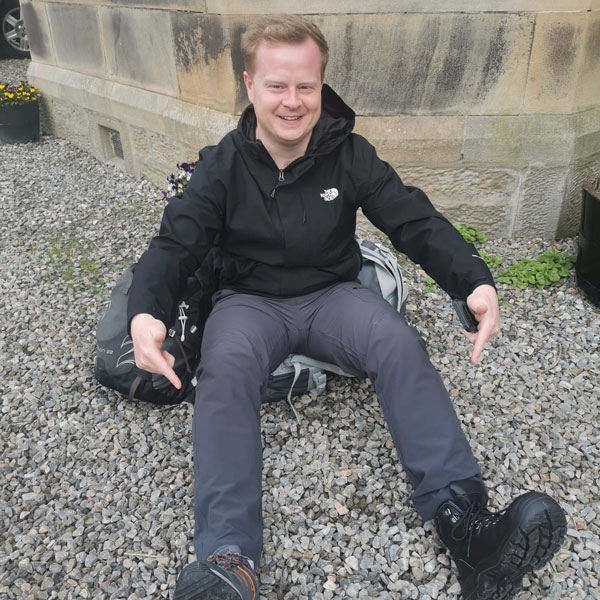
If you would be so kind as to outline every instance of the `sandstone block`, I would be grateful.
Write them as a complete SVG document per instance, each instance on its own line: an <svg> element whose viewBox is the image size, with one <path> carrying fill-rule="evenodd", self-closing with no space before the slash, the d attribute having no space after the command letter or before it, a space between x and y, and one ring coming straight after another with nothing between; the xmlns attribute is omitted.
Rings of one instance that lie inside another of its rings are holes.
<svg viewBox="0 0 600 600"><path fill-rule="evenodd" d="M332 14L383 13L488 12L523 12L588 10L597 0L503 0L501 3L493 0L480 0L475 3L471 0L406 0L363 0L358 3L352 0L330 0L326 6L326 12ZM312 15L325 12L324 4L318 0L306 0L300 4L293 0L279 0L275 3L271 0L254 0L251 4L245 0L206 0L206 9L208 13L229 14L266 14L278 12L287 12Z"/></svg>
<svg viewBox="0 0 600 600"><path fill-rule="evenodd" d="M519 173L508 169L444 168L407 167L398 171L405 184L419 187L425 191L437 209L455 224L464 223L471 225L493 237L506 236L510 235L510 224L518 201Z"/></svg>
<svg viewBox="0 0 600 600"><path fill-rule="evenodd" d="M600 9L593 12L587 14L587 22L586 35L581 48L581 72L577 87L576 104L579 108L598 107L600 103ZM600 0L599 0L598 9L600 8Z"/></svg>
<svg viewBox="0 0 600 600"><path fill-rule="evenodd" d="M166 190L166 178L174 171L169 165L158 165L153 162L144 159L140 166L140 175L146 178L162 190Z"/></svg>
<svg viewBox="0 0 600 600"><path fill-rule="evenodd" d="M422 164L436 164L455 163L460 160L463 148L465 117L433 116L421 117L404 116L400 117L358 117L354 131L364 136L375 146L380 157L395 166L413 163Z"/></svg>
<svg viewBox="0 0 600 600"><path fill-rule="evenodd" d="M88 124L89 122L88 134L92 143L93 153L100 160L110 163L125 171L135 172L135 167L129 129L127 123L121 121L107 115L89 111Z"/></svg>
<svg viewBox="0 0 600 600"><path fill-rule="evenodd" d="M466 118L464 153L464 161L499 165L527 167L533 163L549 165L565 165L577 159L595 154L600 148L600 109L593 109L570 115L561 114L500 116L470 116Z"/></svg>
<svg viewBox="0 0 600 600"><path fill-rule="evenodd" d="M243 67L240 46L240 38L244 25L235 19L213 15L192 15L188 13L173 13L172 18L177 76L180 92L180 98L186 101L230 113L240 112L248 101L242 77Z"/></svg>
<svg viewBox="0 0 600 600"><path fill-rule="evenodd" d="M80 106L62 98L58 100L47 96L43 96L43 100L48 121L48 125L53 135L60 138L67 139L78 147L91 154L97 156L92 145L89 133L89 112Z"/></svg>
<svg viewBox="0 0 600 600"><path fill-rule="evenodd" d="M56 64L48 20L45 4L28 1L22 1L21 6L22 16L24 20L29 39L31 55L34 60L46 63Z"/></svg>
<svg viewBox="0 0 600 600"><path fill-rule="evenodd" d="M600 107L589 110L571 116L570 120L572 124L572 135L574 139L574 145L571 160L573 162L586 158L600 151Z"/></svg>
<svg viewBox="0 0 600 600"><path fill-rule="evenodd" d="M184 10L200 12L205 12L206 8L204 0L103 0L102 4L106 5L119 6L131 8L153 8L177 10ZM37 3L43 2L52 3L95 5L99 4L98 0L31 0Z"/></svg>
<svg viewBox="0 0 600 600"><path fill-rule="evenodd" d="M405 14L325 16L314 17L314 21L321 27L330 45L330 62L327 79L358 114L395 115L409 113L414 115L443 114L514 114L519 112L526 84L527 64L533 29L533 16L520 14Z"/></svg>
<svg viewBox="0 0 600 600"><path fill-rule="evenodd" d="M565 189L565 183L568 172L568 167L549 168L541 166L534 166L524 170L520 191L520 198L515 221L515 225L511 234L516 237L535 237L550 238L554 236L559 217L561 204L563 200Z"/></svg>
<svg viewBox="0 0 600 600"><path fill-rule="evenodd" d="M99 7L100 16L103 32L103 45L107 62L106 75L122 82L137 85L151 91L174 96L178 95L178 87L175 70L172 34L168 13L159 10Z"/></svg>
<svg viewBox="0 0 600 600"><path fill-rule="evenodd" d="M566 180L566 189L556 233L557 238L576 235L579 229L581 213L582 189L587 180L594 177L600 177L600 152L595 155L584 160L579 161L570 168L568 176Z"/></svg>
<svg viewBox="0 0 600 600"><path fill-rule="evenodd" d="M105 63L98 17L96 7L87 5L76 5L54 3L46 4L48 19L54 45L56 61L61 67L98 75L103 75L105 71Z"/></svg>
<svg viewBox="0 0 600 600"><path fill-rule="evenodd" d="M539 162L547 164L568 164L572 151L573 140L571 136L571 126L569 117L565 115L516 115L511 117L503 116L468 116L466 119L464 157L465 162L483 163L505 166L516 166L525 167L532 162Z"/></svg>
<svg viewBox="0 0 600 600"><path fill-rule="evenodd" d="M526 112L551 113L574 112L581 106L578 94L579 83L584 69L584 45L580 42L587 37L587 28L591 13L539 13L537 17L535 36L531 53L530 66L524 106ZM593 43L591 43L589 53L594 54Z"/></svg>

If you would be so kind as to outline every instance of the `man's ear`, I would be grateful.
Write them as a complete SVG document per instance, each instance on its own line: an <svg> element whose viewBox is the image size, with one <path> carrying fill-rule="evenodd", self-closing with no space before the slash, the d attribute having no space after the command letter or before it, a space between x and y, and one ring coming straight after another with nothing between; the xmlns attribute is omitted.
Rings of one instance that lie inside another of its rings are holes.
<svg viewBox="0 0 600 600"><path fill-rule="evenodd" d="M253 101L253 83L251 77L247 71L243 71L243 77L247 92L248 97L250 102L252 103Z"/></svg>

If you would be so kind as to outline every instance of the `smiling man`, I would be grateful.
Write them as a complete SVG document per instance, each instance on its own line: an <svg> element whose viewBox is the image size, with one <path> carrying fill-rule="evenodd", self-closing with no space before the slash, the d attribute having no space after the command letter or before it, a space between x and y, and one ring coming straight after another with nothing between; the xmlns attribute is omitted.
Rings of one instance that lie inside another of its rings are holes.
<svg viewBox="0 0 600 600"><path fill-rule="evenodd" d="M530 492L519 497L501 514L486 509L487 495L479 470L444 387L417 332L387 302L357 282L362 257L353 236L359 208L396 246L425 269L451 297L465 299L479 324L477 332L468 336L474 345L471 360L476 363L485 344L499 332L499 308L491 274L475 250L432 205L422 190L405 186L393 169L378 158L374 147L353 132L354 113L323 81L328 55L327 43L317 27L301 17L281 15L262 18L251 24L241 40L245 63L244 80L251 105L243 112L237 128L215 146L204 149L183 198L169 201L159 232L136 267L128 308L137 366L166 376L177 388L181 385L172 369L173 358L160 349L186 277L201 264L210 248L218 243L224 255L220 283L204 333L194 413L195 525L194 543L198 560L182 570L175 590L175 600L258 599L257 567L262 553L261 482L262 452L260 422L261 391L270 372L291 352L339 365L344 371L371 379L400 459L414 490L412 501L423 520L435 519L437 531L457 564L464 599L509 599L518 592L524 573L544 566L559 548L565 532L565 518L560 506L544 493Z"/></svg>

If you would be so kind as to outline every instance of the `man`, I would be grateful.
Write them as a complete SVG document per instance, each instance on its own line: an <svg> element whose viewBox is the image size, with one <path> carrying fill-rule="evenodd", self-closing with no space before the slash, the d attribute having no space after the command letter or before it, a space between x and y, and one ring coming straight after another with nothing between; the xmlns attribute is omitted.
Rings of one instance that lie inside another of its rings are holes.
<svg viewBox="0 0 600 600"><path fill-rule="evenodd" d="M237 128L215 146L204 149L183 198L170 200L157 236L139 262L130 294L129 315L137 365L165 376L178 388L180 383L172 369L173 358L159 349L186 277L200 264L213 244L219 243L225 257L219 286L204 334L194 413L195 547L198 560L185 568L177 581L175 600L259 598L255 571L262 552L260 395L269 373L292 351L340 365L346 372L371 378L401 460L414 489L413 502L423 520L434 519L438 531L457 564L465 599L510 598L518 592L524 572L542 567L559 548L566 528L563 510L547 495L532 492L520 497L501 515L486 510L487 495L477 466L440 378L429 361L422 339L387 302L356 282L361 260L353 235L358 207L403 252L420 265L453 297L465 299L479 322L478 332L467 336L474 345L471 360L476 363L485 344L499 332L499 309L491 275L474 248L436 211L421 190L405 187L391 167L378 159L373 146L352 132L354 114L323 81L328 54L327 43L316 26L299 17L285 15L262 18L251 25L241 40L245 61L244 79L251 105L244 111Z"/></svg>

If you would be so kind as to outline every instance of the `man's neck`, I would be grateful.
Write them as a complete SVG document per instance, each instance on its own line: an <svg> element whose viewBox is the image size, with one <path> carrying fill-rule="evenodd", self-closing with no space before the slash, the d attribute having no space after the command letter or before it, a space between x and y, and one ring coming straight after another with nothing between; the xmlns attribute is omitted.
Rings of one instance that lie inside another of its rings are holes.
<svg viewBox="0 0 600 600"><path fill-rule="evenodd" d="M289 146L290 147L274 143L268 139L268 136L261 136L260 126L257 125L256 134L256 139L260 139L263 144L277 166L280 170L284 169L296 159L305 155L309 141L309 137L299 145Z"/></svg>
<svg viewBox="0 0 600 600"><path fill-rule="evenodd" d="M270 149L269 147L265 146L270 155L277 166L281 170L285 169L286 167L298 158L304 156L306 148L305 147L303 152L299 153L297 151L292 153L278 152Z"/></svg>

